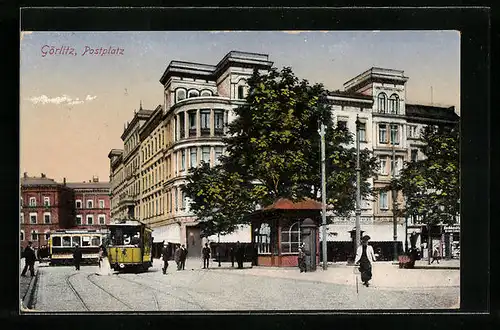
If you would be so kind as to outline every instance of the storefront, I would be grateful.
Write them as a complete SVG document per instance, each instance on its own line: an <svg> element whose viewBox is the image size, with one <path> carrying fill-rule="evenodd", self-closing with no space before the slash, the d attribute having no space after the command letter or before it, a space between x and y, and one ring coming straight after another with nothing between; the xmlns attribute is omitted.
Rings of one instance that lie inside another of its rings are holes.
<svg viewBox="0 0 500 330"><path fill-rule="evenodd" d="M167 244L172 258L173 254L175 244L180 244L181 230L181 226L176 223L168 225L153 228L153 258L160 258L162 249L164 244Z"/></svg>

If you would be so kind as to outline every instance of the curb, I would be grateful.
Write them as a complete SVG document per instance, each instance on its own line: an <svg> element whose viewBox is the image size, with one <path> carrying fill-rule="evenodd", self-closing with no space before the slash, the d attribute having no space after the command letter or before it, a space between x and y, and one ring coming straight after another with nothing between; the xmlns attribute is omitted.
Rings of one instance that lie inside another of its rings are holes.
<svg viewBox="0 0 500 330"><path fill-rule="evenodd" d="M21 302L21 309L22 311L26 311L28 312L33 310L35 305L36 305L36 291L40 272L37 268L36 273L34 279L31 280L27 291Z"/></svg>

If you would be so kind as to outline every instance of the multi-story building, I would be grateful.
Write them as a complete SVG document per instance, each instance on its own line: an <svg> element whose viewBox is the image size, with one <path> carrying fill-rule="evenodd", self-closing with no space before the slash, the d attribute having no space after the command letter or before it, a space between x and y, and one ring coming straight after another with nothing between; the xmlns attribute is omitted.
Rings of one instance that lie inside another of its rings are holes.
<svg viewBox="0 0 500 330"><path fill-rule="evenodd" d="M48 178L42 173L40 177L31 177L26 172L20 181L21 190L20 211L20 243L22 247L26 246L28 241L32 241L35 249L47 244L50 231L62 228L69 228L73 226L75 221L73 204L74 202L73 191L67 186L65 181L61 184L56 182L52 179Z"/></svg>
<svg viewBox="0 0 500 330"><path fill-rule="evenodd" d="M104 229L106 225L110 222L110 182L99 182L99 177L93 177L93 179L87 182L77 183L67 183L67 187L73 191L74 196L75 226L82 229Z"/></svg>

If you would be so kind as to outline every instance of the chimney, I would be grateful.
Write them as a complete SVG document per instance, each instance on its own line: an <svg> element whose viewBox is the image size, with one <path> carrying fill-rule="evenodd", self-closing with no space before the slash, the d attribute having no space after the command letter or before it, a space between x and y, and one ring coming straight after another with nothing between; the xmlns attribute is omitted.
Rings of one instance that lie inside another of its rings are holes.
<svg viewBox="0 0 500 330"><path fill-rule="evenodd" d="M41 177L44 178L46 177L44 173L41 173Z"/></svg>
<svg viewBox="0 0 500 330"><path fill-rule="evenodd" d="M93 178L93 182L96 183L100 182L99 181L99 180L98 176L94 176Z"/></svg>
<svg viewBox="0 0 500 330"><path fill-rule="evenodd" d="M63 184L65 187L66 183L66 179L64 176L63 180Z"/></svg>
<svg viewBox="0 0 500 330"><path fill-rule="evenodd" d="M23 176L24 174L24 178L27 178L28 177L28 173L26 172L24 172Z"/></svg>

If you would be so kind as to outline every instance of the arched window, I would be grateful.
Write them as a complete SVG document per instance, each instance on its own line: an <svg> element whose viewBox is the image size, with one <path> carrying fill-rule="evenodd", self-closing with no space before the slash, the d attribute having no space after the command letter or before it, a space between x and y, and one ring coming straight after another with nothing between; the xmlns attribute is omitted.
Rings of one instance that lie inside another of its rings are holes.
<svg viewBox="0 0 500 330"><path fill-rule="evenodd" d="M176 102L178 102L186 98L186 90L184 89L177 89L176 92Z"/></svg>
<svg viewBox="0 0 500 330"><path fill-rule="evenodd" d="M201 92L201 96L212 96L212 92L208 90L205 90Z"/></svg>
<svg viewBox="0 0 500 330"><path fill-rule="evenodd" d="M391 114L398 114L399 112L399 96L396 94L392 94L390 98L389 99L389 110Z"/></svg>
<svg viewBox="0 0 500 330"><path fill-rule="evenodd" d="M197 97L199 96L199 92L196 90L190 90L188 94L188 98Z"/></svg>
<svg viewBox="0 0 500 330"><path fill-rule="evenodd" d="M20 240L22 243L25 239L25 235L23 230L21 230L20 233Z"/></svg>
<svg viewBox="0 0 500 330"><path fill-rule="evenodd" d="M379 112L384 113L386 112L386 108L387 98L386 94L382 92L378 96L378 108Z"/></svg>
<svg viewBox="0 0 500 330"><path fill-rule="evenodd" d="M300 228L300 220L287 227L283 227L281 231L281 253L298 253L299 245L301 241Z"/></svg>

